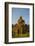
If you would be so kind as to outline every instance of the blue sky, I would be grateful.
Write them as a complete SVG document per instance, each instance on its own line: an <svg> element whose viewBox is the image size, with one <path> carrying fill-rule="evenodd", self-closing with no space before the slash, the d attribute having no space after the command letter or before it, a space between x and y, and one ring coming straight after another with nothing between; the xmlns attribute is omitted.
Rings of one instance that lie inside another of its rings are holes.
<svg viewBox="0 0 35 46"><path fill-rule="evenodd" d="M30 23L29 22L29 8L12 8L12 24L16 24L20 16L22 16L22 17L25 21L26 24Z"/></svg>

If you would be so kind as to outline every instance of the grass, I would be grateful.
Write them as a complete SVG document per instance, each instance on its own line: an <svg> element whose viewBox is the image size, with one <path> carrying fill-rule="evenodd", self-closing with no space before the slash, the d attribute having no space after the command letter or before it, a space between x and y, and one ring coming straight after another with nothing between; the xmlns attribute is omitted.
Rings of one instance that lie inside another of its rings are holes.
<svg viewBox="0 0 35 46"><path fill-rule="evenodd" d="M29 33L24 33L26 34L16 34L15 37L12 38L18 38L29 37Z"/></svg>

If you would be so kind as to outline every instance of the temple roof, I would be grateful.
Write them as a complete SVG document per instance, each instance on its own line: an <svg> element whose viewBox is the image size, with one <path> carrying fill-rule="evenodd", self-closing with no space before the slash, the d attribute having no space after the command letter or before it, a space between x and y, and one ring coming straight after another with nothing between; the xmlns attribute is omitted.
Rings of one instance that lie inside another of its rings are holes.
<svg viewBox="0 0 35 46"><path fill-rule="evenodd" d="M22 17L21 15L20 18L19 17L18 22L25 22Z"/></svg>

